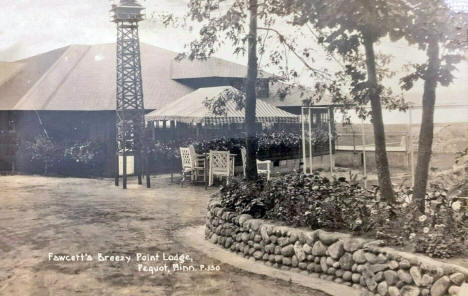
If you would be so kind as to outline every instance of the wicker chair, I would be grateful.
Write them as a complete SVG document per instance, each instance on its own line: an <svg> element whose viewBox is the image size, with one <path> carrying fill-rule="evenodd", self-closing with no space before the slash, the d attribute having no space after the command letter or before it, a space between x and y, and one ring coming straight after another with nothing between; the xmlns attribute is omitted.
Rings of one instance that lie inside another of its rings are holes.
<svg viewBox="0 0 468 296"><path fill-rule="evenodd" d="M193 170L193 163L189 148L187 147L180 147L180 152L182 164L182 177L181 184L182 188L185 181L187 176L191 176L189 177L192 178Z"/></svg>
<svg viewBox="0 0 468 296"><path fill-rule="evenodd" d="M207 175L206 156L201 154L197 154L193 145L188 146L192 163L192 181L195 182L201 182L205 183L205 188L207 184Z"/></svg>
<svg viewBox="0 0 468 296"><path fill-rule="evenodd" d="M215 151L211 150L209 153L209 186L212 186L214 182L214 177L217 176L222 177L226 177L226 183L229 184L229 178L234 175L234 160L231 156L230 151Z"/></svg>
<svg viewBox="0 0 468 296"><path fill-rule="evenodd" d="M260 174L265 174L267 178L267 180L269 180L271 175L271 167L272 163L271 160L267 160L263 161L256 159L257 168L257 172ZM245 147L241 147L241 154L242 158L243 168L244 178L246 175L246 149Z"/></svg>

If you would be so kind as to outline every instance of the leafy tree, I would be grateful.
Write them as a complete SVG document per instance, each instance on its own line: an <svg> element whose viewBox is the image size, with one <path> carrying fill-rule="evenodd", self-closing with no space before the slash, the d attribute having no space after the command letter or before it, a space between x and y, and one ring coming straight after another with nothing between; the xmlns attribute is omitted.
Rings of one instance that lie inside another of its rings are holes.
<svg viewBox="0 0 468 296"><path fill-rule="evenodd" d="M257 0L249 0L249 6L248 8L250 12L249 29L248 42L248 69L246 83L246 97L245 116L246 138L246 176L247 180L254 180L258 178L258 175L256 163L256 152L257 148L256 129L256 85L258 72L257 55L257 29L258 7Z"/></svg>
<svg viewBox="0 0 468 296"><path fill-rule="evenodd" d="M409 8L413 12L407 22L403 23L402 31L409 42L418 45L419 49L426 51L427 61L422 64L413 64L414 72L401 79L401 84L404 89L410 89L414 86L414 82L420 79L424 81L424 90L422 100L422 121L420 129L417 162L415 174L414 193L413 197L421 212L425 212L425 198L428 180L428 173L432 150L434 122L434 109L436 98L436 90L438 85L447 86L451 84L454 78L453 73L456 69L455 64L461 61L462 57L460 50L467 47L467 42L460 38L467 29L466 15L452 13L443 0L427 0L423 1L407 0Z"/></svg>
<svg viewBox="0 0 468 296"><path fill-rule="evenodd" d="M390 36L391 40L395 41L401 38L402 34L397 28L396 24L405 18L406 13L404 5L398 0L333 0L325 1L313 0L309 1L301 0L270 0L279 4L274 12L280 15L294 15L293 24L301 26L311 26L319 33L317 37L318 42L324 46L329 53L337 53L345 63L342 70L338 76L350 78L349 86L352 102L341 90L348 84L341 79L333 81L325 86L317 85L317 90L326 90L333 93L335 102L356 104L360 106L365 106L370 102L371 110L370 115L373 126L375 142L375 154L379 186L382 194L388 201L393 202L395 197L392 187L386 149L385 133L382 115L382 105L392 108L405 108L404 100L393 95L389 88L385 88L381 83L383 78L394 75L382 66L389 61L388 57L376 55L375 44L384 37ZM364 108L360 108L360 115L365 116ZM378 61L383 62L379 67Z"/></svg>
<svg viewBox="0 0 468 296"><path fill-rule="evenodd" d="M227 39L232 43L234 54L245 54L247 46L248 66L247 75L244 86L245 94L245 124L247 157L246 166L246 176L248 180L253 180L257 179L256 157L256 88L258 72L257 55L257 21L260 15L265 16L265 8L259 13L257 0L235 0L231 1L215 0L190 0L188 5L189 10L188 15L192 21L196 21L202 24L199 38L193 41L188 44L188 52L178 56L179 59L187 57L191 60L196 59L205 60L214 54ZM215 103L214 109L219 108L226 99L226 97ZM233 94L227 94L224 96L232 98ZM238 102L243 99L233 99ZM248 32L245 30L248 25Z"/></svg>

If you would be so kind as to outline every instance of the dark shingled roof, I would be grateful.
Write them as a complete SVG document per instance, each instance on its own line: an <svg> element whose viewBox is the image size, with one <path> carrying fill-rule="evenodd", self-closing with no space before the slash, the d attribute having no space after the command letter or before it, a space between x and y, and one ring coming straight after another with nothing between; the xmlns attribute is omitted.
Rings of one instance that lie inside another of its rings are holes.
<svg viewBox="0 0 468 296"><path fill-rule="evenodd" d="M5 62L0 63L0 110L52 110L85 111L115 110L115 100L116 78L115 68L116 58L115 44L99 44L95 45L72 45L11 63ZM177 53L150 45L141 43L143 88L145 109L150 110L158 109L195 90L192 86L184 83L184 79L192 79L214 77L240 78L245 76L246 70L245 66L217 58L211 58L204 62L198 61L192 62L184 60L180 63L173 61ZM270 97L263 100L275 106L302 105L302 99L297 92L290 95L284 100L280 100L276 94L274 85L270 89Z"/></svg>

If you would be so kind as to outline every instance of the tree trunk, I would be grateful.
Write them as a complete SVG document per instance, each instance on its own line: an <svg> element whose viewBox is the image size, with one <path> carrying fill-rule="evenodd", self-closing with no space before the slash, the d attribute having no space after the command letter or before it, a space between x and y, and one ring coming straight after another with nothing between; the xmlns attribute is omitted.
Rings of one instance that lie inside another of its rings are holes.
<svg viewBox="0 0 468 296"><path fill-rule="evenodd" d="M248 45L248 69L246 83L246 93L245 116L246 140L246 176L247 180L255 180L258 178L256 162L257 139L256 136L256 91L257 69L257 0L249 0L250 19Z"/></svg>
<svg viewBox="0 0 468 296"><path fill-rule="evenodd" d="M378 89L375 60L375 55L373 46L374 44L374 39L368 34L364 34L364 42L366 57L366 61L368 80L369 94L372 113L372 120L375 142L375 159L379 185L382 196L389 202L392 203L395 201L395 197L392 186L386 149L386 143L380 96Z"/></svg>
<svg viewBox="0 0 468 296"><path fill-rule="evenodd" d="M428 60L428 67L424 77L424 85L422 119L419 138L417 164L415 172L414 194L413 199L417 204L419 210L424 214L425 208L425 198L428 179L428 174L432 151L433 135L433 129L434 125L433 121L434 113L434 108L436 97L437 77L440 64L439 53L439 46L436 40L430 40L428 46L427 52Z"/></svg>

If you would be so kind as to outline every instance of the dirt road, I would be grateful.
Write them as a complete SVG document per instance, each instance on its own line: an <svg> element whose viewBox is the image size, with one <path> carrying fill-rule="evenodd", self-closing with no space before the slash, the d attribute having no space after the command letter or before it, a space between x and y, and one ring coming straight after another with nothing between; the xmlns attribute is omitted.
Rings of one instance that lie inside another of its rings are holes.
<svg viewBox="0 0 468 296"><path fill-rule="evenodd" d="M0 295L113 295L182 295L230 295L241 296L246 295L261 296L304 295L327 296L320 292L238 270L186 247L175 239L174 231L183 227L204 224L206 202L213 190L204 191L203 187L193 186L180 187L162 178L154 179L151 190L138 186L134 180L130 181L129 189L125 191L114 186L112 180L98 180L28 176L0 176ZM139 263L147 267L159 265L163 262L136 262L136 253L166 255L187 254L196 271L160 272L139 271ZM131 262L98 261L98 253L113 259L131 257ZM200 265L219 267L219 271L198 270ZM76 259L74 261L54 261L54 258ZM86 255L91 255L92 261L86 261Z"/></svg>

